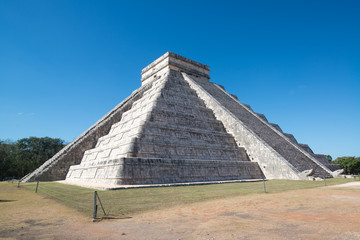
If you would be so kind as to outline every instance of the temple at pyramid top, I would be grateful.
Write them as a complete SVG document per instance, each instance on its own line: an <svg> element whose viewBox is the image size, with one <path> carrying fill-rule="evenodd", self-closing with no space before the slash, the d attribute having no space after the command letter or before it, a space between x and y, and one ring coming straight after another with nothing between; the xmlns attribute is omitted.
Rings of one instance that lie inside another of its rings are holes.
<svg viewBox="0 0 360 240"><path fill-rule="evenodd" d="M209 81L209 67L173 53L168 52L142 70L141 86L81 135L33 172L24 177L22 181L45 180L62 180L84 186L94 187L106 184L114 187L127 185L163 184L236 180L247 179L309 179L336 176L342 172L339 166L330 164L324 155L314 153L308 145L299 143L293 135L285 132L276 124L270 123L264 115L253 111L250 106L240 102L237 97L227 92L224 87Z"/></svg>
<svg viewBox="0 0 360 240"><path fill-rule="evenodd" d="M171 52L167 52L152 63L146 67L141 72L142 76L141 80L142 84L149 82L153 78L155 78L165 72L169 71L171 69L178 71L184 72L190 75L201 77L204 77L210 79L209 73L210 69L209 66L199 63L181 56Z"/></svg>

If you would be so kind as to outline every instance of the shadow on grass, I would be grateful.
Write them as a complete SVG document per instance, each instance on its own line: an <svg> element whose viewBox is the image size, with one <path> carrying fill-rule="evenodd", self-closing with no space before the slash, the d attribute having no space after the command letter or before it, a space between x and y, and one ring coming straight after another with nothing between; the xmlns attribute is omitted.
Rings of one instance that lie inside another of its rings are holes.
<svg viewBox="0 0 360 240"><path fill-rule="evenodd" d="M109 220L114 219L130 219L133 217L127 216L118 217L112 216L105 216L100 218L102 219L106 220L105 219Z"/></svg>
<svg viewBox="0 0 360 240"><path fill-rule="evenodd" d="M0 204L2 202L13 202L18 200L0 200Z"/></svg>
<svg viewBox="0 0 360 240"><path fill-rule="evenodd" d="M121 220L128 219L132 219L132 217L126 216L121 217L109 216L104 216L102 217L98 217L92 220L92 222L99 222L105 220Z"/></svg>

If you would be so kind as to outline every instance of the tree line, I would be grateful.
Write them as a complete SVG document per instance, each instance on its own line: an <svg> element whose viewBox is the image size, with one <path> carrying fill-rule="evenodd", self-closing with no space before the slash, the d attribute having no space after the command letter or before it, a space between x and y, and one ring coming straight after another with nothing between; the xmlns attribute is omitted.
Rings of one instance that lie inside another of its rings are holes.
<svg viewBox="0 0 360 240"><path fill-rule="evenodd" d="M66 145L64 141L58 138L42 137L44 138L31 137L27 138L24 138L17 141L4 140L0 140L0 180L4 180L8 178L20 178L33 171L54 155Z"/></svg>

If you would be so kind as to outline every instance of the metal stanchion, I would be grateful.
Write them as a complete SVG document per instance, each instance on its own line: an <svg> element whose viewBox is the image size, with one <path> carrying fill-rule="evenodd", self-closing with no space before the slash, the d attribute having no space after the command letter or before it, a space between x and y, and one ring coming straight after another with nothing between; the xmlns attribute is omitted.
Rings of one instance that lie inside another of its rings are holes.
<svg viewBox="0 0 360 240"><path fill-rule="evenodd" d="M263 180L264 193L267 193L266 189L266 185L264 177Z"/></svg>
<svg viewBox="0 0 360 240"><path fill-rule="evenodd" d="M39 183L39 181L37 181L37 183L35 192L36 194L38 189Z"/></svg>
<svg viewBox="0 0 360 240"><path fill-rule="evenodd" d="M99 195L97 193L96 191L96 194L101 207L103 211L104 215L106 215L105 211L100 199Z"/></svg>
<svg viewBox="0 0 360 240"><path fill-rule="evenodd" d="M97 193L97 191L94 191L94 208L93 219L95 220L97 217L97 207L98 209L97 203L97 199L99 202L101 207L104 214L105 216L106 214L106 213L103 206L99 196Z"/></svg>
<svg viewBox="0 0 360 240"><path fill-rule="evenodd" d="M96 219L97 215L97 203L96 205L97 197L97 191L95 191L94 194L94 208L93 219Z"/></svg>

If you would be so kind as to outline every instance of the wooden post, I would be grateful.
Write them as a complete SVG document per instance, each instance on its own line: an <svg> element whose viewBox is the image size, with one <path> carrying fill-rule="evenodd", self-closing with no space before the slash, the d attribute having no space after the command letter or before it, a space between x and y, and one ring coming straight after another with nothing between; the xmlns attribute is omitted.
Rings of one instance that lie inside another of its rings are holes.
<svg viewBox="0 0 360 240"><path fill-rule="evenodd" d="M19 188L20 186L20 180L19 178L17 187Z"/></svg>

